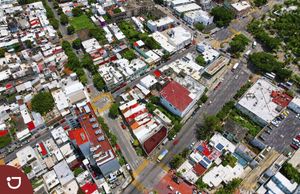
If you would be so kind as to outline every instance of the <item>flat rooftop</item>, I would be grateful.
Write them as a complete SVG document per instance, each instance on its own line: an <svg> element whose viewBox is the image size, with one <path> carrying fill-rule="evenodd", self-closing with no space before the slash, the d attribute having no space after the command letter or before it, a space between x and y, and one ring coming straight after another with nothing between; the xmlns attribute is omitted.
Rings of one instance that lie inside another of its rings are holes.
<svg viewBox="0 0 300 194"><path fill-rule="evenodd" d="M200 6L195 3L192 3L188 4L181 5L174 7L174 10L179 13L182 13L195 10L200 10L201 8Z"/></svg>
<svg viewBox="0 0 300 194"><path fill-rule="evenodd" d="M271 96L272 91L277 91L280 89L279 88L263 78L261 78L245 93L243 97L239 100L238 105L246 109L250 112L258 117L268 123L272 121L272 119L278 115L278 113L276 109L278 105L277 104L273 102L273 98Z"/></svg>

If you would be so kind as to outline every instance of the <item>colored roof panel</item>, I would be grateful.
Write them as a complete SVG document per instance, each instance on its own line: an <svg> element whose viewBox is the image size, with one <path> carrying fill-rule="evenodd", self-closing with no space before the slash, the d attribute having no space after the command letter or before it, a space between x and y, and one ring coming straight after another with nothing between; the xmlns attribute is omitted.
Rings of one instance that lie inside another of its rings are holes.
<svg viewBox="0 0 300 194"><path fill-rule="evenodd" d="M167 133L167 129L164 127L162 127L158 132L151 137L145 141L143 145L145 150L148 153L146 154L150 154L161 141L166 137Z"/></svg>
<svg viewBox="0 0 300 194"><path fill-rule="evenodd" d="M0 137L4 136L8 134L8 130L0 130Z"/></svg>
<svg viewBox="0 0 300 194"><path fill-rule="evenodd" d="M206 170L202 165L198 164L196 164L193 168L195 172L198 176L200 176L204 174Z"/></svg>
<svg viewBox="0 0 300 194"><path fill-rule="evenodd" d="M97 185L94 183L86 182L88 183L84 184L81 188L84 192L86 194L91 194L97 190Z"/></svg>
<svg viewBox="0 0 300 194"><path fill-rule="evenodd" d="M27 123L27 126L30 131L31 131L36 128L35 127L35 126L33 122L34 121L29 121L31 122Z"/></svg>
<svg viewBox="0 0 300 194"><path fill-rule="evenodd" d="M190 93L187 89L175 81L171 81L164 87L160 93L160 95L175 107L180 111L183 112L193 100L192 99L189 95Z"/></svg>
<svg viewBox="0 0 300 194"><path fill-rule="evenodd" d="M68 132L69 134L69 136L71 140L75 140L77 145L79 146L89 141L86 134L84 129L82 128L78 128L80 129L75 129Z"/></svg>
<svg viewBox="0 0 300 194"><path fill-rule="evenodd" d="M216 146L217 149L221 151L222 149L223 151L224 146L222 144L218 143Z"/></svg>

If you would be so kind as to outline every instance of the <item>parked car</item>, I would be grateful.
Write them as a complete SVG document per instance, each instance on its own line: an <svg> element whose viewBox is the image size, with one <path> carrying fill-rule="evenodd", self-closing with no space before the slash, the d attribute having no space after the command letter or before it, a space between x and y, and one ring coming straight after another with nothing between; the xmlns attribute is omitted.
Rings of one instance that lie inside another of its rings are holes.
<svg viewBox="0 0 300 194"><path fill-rule="evenodd" d="M294 150L298 150L300 148L294 144L290 144L290 148L291 146Z"/></svg>

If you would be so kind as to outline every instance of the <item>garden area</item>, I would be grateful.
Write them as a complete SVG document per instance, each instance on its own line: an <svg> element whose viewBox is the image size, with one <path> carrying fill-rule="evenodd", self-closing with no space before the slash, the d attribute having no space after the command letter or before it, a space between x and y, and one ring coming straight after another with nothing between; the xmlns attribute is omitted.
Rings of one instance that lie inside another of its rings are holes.
<svg viewBox="0 0 300 194"><path fill-rule="evenodd" d="M88 17L89 16L82 14L84 15L77 16L79 17L74 17L70 20L70 24L75 28L75 31L77 31L85 29L94 29L95 27L95 26L92 22Z"/></svg>

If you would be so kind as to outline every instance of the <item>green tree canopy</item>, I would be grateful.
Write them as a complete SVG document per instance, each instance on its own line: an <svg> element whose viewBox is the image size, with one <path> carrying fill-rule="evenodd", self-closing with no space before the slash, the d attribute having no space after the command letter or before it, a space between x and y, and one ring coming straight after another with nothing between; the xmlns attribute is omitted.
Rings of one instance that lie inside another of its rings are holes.
<svg viewBox="0 0 300 194"><path fill-rule="evenodd" d="M25 44L27 48L32 48L32 44L31 40L25 40L24 43Z"/></svg>
<svg viewBox="0 0 300 194"><path fill-rule="evenodd" d="M254 2L255 6L259 7L266 4L267 2L267 0L254 0Z"/></svg>
<svg viewBox="0 0 300 194"><path fill-rule="evenodd" d="M201 66L205 66L206 64L205 60L202 55L198 55L195 60L197 64Z"/></svg>
<svg viewBox="0 0 300 194"><path fill-rule="evenodd" d="M96 87L98 91L104 90L106 86L104 81L102 77L101 78L100 74L95 74L93 77L93 83L95 87Z"/></svg>
<svg viewBox="0 0 300 194"><path fill-rule="evenodd" d="M199 23L194 24L194 26L197 30L201 32L205 29L205 25L203 23L197 22Z"/></svg>
<svg viewBox="0 0 300 194"><path fill-rule="evenodd" d="M214 24L215 22L218 27L228 26L231 21L234 17L234 14L232 10L228 9L223 6L216 6L218 7L214 7L211 11L211 13L214 17Z"/></svg>
<svg viewBox="0 0 300 194"><path fill-rule="evenodd" d="M281 80L285 80L291 77L292 71L286 69L282 63L276 60L276 59L272 54L264 52L257 52L259 53L254 53L249 56L249 60L258 70L263 72L264 73L268 72L272 72L276 73L277 77Z"/></svg>
<svg viewBox="0 0 300 194"><path fill-rule="evenodd" d="M117 103L113 103L110 108L109 111L109 116L112 118L117 118L117 117L119 114L119 105Z"/></svg>
<svg viewBox="0 0 300 194"><path fill-rule="evenodd" d="M172 169L176 169L184 162L184 158L180 155L178 154L177 153L169 163L169 164Z"/></svg>
<svg viewBox="0 0 300 194"><path fill-rule="evenodd" d="M64 25L68 24L69 22L68 16L65 14L61 14L60 19L60 23Z"/></svg>
<svg viewBox="0 0 300 194"><path fill-rule="evenodd" d="M67 31L68 35L71 35L75 33L75 28L71 25L70 25L67 27Z"/></svg>
<svg viewBox="0 0 300 194"><path fill-rule="evenodd" d="M75 49L80 49L81 47L81 40L78 38L76 39L72 42L72 47Z"/></svg>
<svg viewBox="0 0 300 194"><path fill-rule="evenodd" d="M128 49L122 53L122 56L126 59L130 61L136 58L135 53L132 49Z"/></svg>
<svg viewBox="0 0 300 194"><path fill-rule="evenodd" d="M82 13L81 7L76 7L72 9L72 13L74 17L78 17L78 16L82 15L83 11Z"/></svg>
<svg viewBox="0 0 300 194"><path fill-rule="evenodd" d="M54 100L50 92L40 92L33 97L31 101L32 110L41 114L44 115L52 110L54 106Z"/></svg>
<svg viewBox="0 0 300 194"><path fill-rule="evenodd" d="M6 50L4 48L0 48L0 58L5 56L5 54Z"/></svg>
<svg viewBox="0 0 300 194"><path fill-rule="evenodd" d="M244 51L246 47L249 43L250 42L248 38L244 35L242 34L238 34L240 35L236 35L229 44L230 46L230 51L235 54L237 54Z"/></svg>

